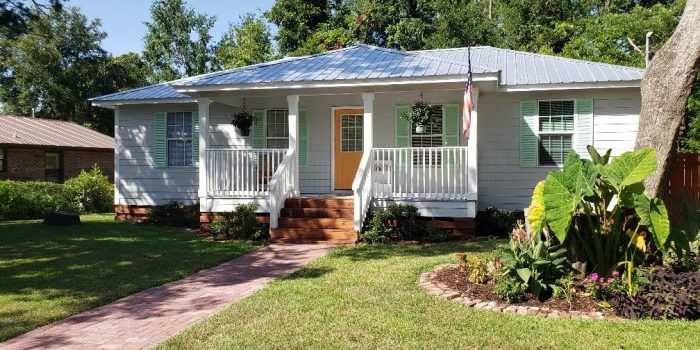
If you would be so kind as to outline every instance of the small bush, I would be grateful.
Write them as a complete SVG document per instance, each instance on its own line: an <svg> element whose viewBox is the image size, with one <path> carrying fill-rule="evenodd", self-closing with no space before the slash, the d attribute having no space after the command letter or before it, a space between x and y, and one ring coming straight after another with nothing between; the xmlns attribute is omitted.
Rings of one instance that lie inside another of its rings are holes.
<svg viewBox="0 0 700 350"><path fill-rule="evenodd" d="M64 193L64 186L60 184L47 182L30 182L8 181L0 181L0 220L40 219L50 212L59 210L76 212L79 210L78 203L70 200Z"/></svg>
<svg viewBox="0 0 700 350"><path fill-rule="evenodd" d="M78 204L82 212L91 213L97 213L108 212L112 210L114 201L114 191L113 186L106 175L95 165L89 172L83 171L77 176L66 181L64 185L64 193L67 200Z"/></svg>
<svg viewBox="0 0 700 350"><path fill-rule="evenodd" d="M649 272L645 276L649 282L641 285L635 297L621 292L614 295L610 302L620 316L632 319L646 318L659 319L682 319L695 320L700 319L700 273L694 271L676 272L666 267Z"/></svg>
<svg viewBox="0 0 700 350"><path fill-rule="evenodd" d="M266 238L267 234L262 225L257 221L256 212L258 208L256 203L237 205L235 211L222 213L212 222L211 228L212 234L225 234L228 238L241 239L249 239L258 240Z"/></svg>
<svg viewBox="0 0 700 350"><path fill-rule="evenodd" d="M478 212L475 219L476 223L476 231L479 236L493 235L507 237L515 226L516 227L518 220L524 220L524 216L523 211L518 210L514 211L502 210L494 207L490 207L483 211Z"/></svg>
<svg viewBox="0 0 700 350"><path fill-rule="evenodd" d="M610 277L599 276L597 273L593 273L587 278L586 289L593 299L600 301L607 301L614 295L625 290L625 286L621 279L618 271L613 271L613 275Z"/></svg>
<svg viewBox="0 0 700 350"><path fill-rule="evenodd" d="M427 242L443 242L448 240L449 236L448 232L444 229L440 223L436 221L428 221L423 227L423 232L421 236L421 239Z"/></svg>
<svg viewBox="0 0 700 350"><path fill-rule="evenodd" d="M496 280L495 292L498 297L502 300L509 303L519 303L525 301L525 295L527 288L527 286L515 279L507 275L499 276Z"/></svg>
<svg viewBox="0 0 700 350"><path fill-rule="evenodd" d="M465 253L461 253L457 255L459 262L460 269L466 273L467 278L470 283L481 284L485 284L488 278L487 271L487 267L478 257L474 256L467 257Z"/></svg>
<svg viewBox="0 0 700 350"><path fill-rule="evenodd" d="M186 206L179 202L175 201L172 201L164 205L155 206L150 209L143 223L161 226L174 227L182 227L195 228L199 227L199 205Z"/></svg>
<svg viewBox="0 0 700 350"><path fill-rule="evenodd" d="M393 204L383 209L374 212L370 221L368 229L360 235L361 241L369 243L385 243L394 240L408 240L415 239L420 229L417 225L416 221L419 216L418 208L411 205Z"/></svg>

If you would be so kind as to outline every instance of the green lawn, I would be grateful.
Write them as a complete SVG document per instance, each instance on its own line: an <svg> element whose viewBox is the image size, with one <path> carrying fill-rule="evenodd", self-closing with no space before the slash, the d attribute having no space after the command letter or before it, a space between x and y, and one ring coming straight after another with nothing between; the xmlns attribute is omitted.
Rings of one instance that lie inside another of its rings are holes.
<svg viewBox="0 0 700 350"><path fill-rule="evenodd" d="M109 302L144 289L178 279L195 272L242 255L256 248L257 244L248 241L220 243L198 237L183 230L146 227L114 222L112 214L81 216L83 225L71 227L47 227L39 221L0 222L0 340L4 340L51 322Z"/></svg>
<svg viewBox="0 0 700 350"><path fill-rule="evenodd" d="M456 303L427 295L417 285L417 276L439 264L454 262L454 253L464 251L482 255L491 255L501 241L435 245L431 247L407 246L374 247L360 246L338 248L287 278L273 282L266 288L201 322L161 345L164 349L190 349L211 348L220 349L265 348L290 349L346 349L351 348L374 349L564 349L697 349L700 332L700 322L620 321L588 321L554 320L469 309Z"/></svg>

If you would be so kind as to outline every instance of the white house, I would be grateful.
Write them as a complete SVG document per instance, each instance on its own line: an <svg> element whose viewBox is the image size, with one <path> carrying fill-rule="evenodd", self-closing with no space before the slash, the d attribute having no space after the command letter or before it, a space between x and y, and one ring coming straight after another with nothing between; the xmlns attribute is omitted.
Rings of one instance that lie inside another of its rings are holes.
<svg viewBox="0 0 700 350"><path fill-rule="evenodd" d="M639 69L487 47L470 48L475 89L470 140L462 136L462 103L467 73L467 48L406 52L364 45L360 45L316 55L285 59L197 76L94 98L93 105L115 109L115 204L119 210L160 204L174 200L190 203L199 202L203 213L230 211L239 203L257 202L262 213L268 213L273 238L354 239L369 209L393 202L411 202L426 216L473 218L477 210L492 206L507 209L519 209L528 206L533 187L547 172L560 165L570 147L585 155L589 143L600 149L612 148L614 155L634 148L640 107L640 81L643 71ZM420 134L400 116L420 97L435 106L436 123ZM244 108L258 117L249 136L244 136L231 124L230 115ZM287 199L327 194L352 195L351 199Z"/></svg>

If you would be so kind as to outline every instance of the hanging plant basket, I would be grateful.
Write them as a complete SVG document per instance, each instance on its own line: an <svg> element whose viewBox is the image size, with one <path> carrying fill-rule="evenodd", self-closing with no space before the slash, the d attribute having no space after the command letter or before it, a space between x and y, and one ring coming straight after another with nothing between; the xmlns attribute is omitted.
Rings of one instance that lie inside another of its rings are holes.
<svg viewBox="0 0 700 350"><path fill-rule="evenodd" d="M239 129L242 136L250 136L250 128L255 121L256 120L255 116L248 112L243 109L241 112L231 115L231 122L235 127Z"/></svg>
<svg viewBox="0 0 700 350"><path fill-rule="evenodd" d="M416 133L420 134L426 132L426 126L430 125L434 122L433 107L428 103L424 101L421 96L421 99L417 100L411 107L410 111L403 114L402 117L403 118L411 123L415 128Z"/></svg>

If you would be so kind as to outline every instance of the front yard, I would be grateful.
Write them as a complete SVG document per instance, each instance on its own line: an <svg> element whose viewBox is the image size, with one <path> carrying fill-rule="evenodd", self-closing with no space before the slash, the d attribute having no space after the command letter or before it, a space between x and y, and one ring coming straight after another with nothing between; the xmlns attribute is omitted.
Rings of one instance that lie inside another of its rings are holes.
<svg viewBox="0 0 700 350"><path fill-rule="evenodd" d="M428 295L417 284L417 276L439 264L455 262L455 252L468 252L485 257L495 254L497 247L506 241L439 244L428 247L400 245L386 246L351 246L334 249L329 254L284 279L273 282L266 288L187 330L161 345L162 349L214 348L219 349L262 348L297 349L346 349L350 348L395 349L467 349L472 348L505 349L689 349L697 347L700 322L674 321L604 321L552 320L529 316L502 314L468 308L456 303Z"/></svg>
<svg viewBox="0 0 700 350"><path fill-rule="evenodd" d="M144 289L178 279L200 270L237 257L257 248L258 244L247 241L236 241L222 243L200 238L183 230L145 227L113 222L113 214L82 215L83 225L63 228L45 226L39 221L0 222L0 341L79 312L99 306Z"/></svg>

